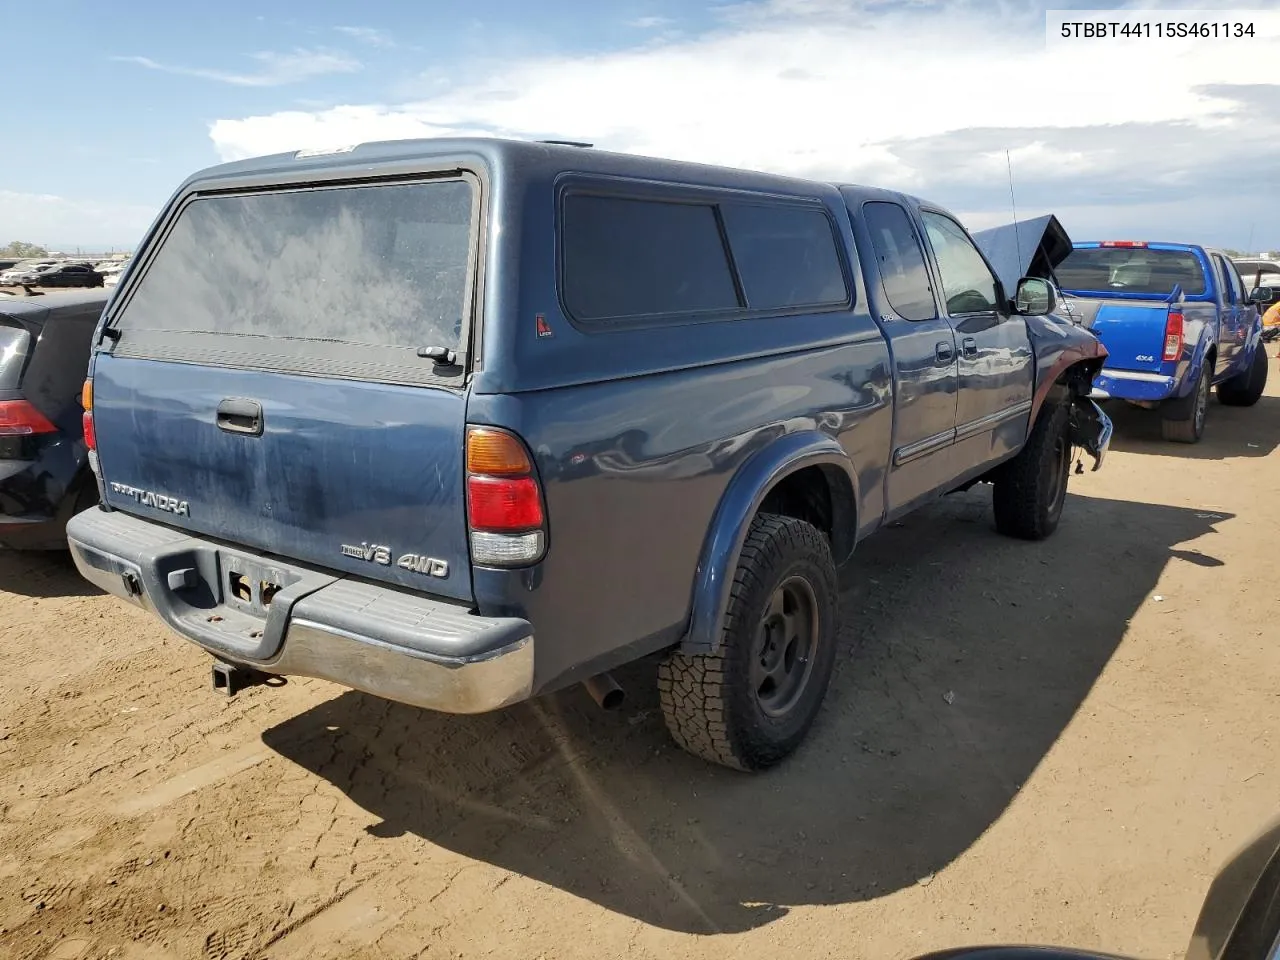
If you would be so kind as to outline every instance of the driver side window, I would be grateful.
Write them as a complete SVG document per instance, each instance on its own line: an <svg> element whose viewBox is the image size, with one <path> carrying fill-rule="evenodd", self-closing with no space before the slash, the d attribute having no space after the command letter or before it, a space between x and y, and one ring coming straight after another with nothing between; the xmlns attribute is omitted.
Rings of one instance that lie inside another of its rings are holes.
<svg viewBox="0 0 1280 960"><path fill-rule="evenodd" d="M994 311L998 310L996 280L980 254L958 223L948 217L928 211L921 211L928 237L938 263L948 314L957 315Z"/></svg>

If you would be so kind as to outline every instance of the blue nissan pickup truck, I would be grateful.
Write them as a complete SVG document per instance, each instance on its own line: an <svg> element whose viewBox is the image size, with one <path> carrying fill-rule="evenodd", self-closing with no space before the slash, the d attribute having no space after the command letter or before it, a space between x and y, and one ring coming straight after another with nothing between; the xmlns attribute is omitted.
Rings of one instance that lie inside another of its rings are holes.
<svg viewBox="0 0 1280 960"><path fill-rule="evenodd" d="M214 167L184 182L154 224L103 315L82 403L102 503L73 517L68 536L78 569L99 587L151 612L213 656L214 687L229 693L274 675L321 677L381 697L447 713L484 712L580 683L606 708L623 695L610 670L654 654L663 713L674 740L697 756L743 770L777 763L803 740L825 696L838 642L836 569L879 527L944 494L989 482L999 531L1033 541L1058 527L1077 447L1102 463L1112 427L1089 395L1106 354L1093 334L1056 317L1053 285L1028 277L1007 293L960 223L942 208L896 193L539 143L459 139L366 144L345 151L280 155Z"/></svg>
<svg viewBox="0 0 1280 960"><path fill-rule="evenodd" d="M1216 386L1219 402L1232 406L1253 406L1265 390L1268 368L1259 313L1232 260L1219 251L1189 244L1112 241L1077 244L1055 271L1065 299L1064 306L1105 343L1109 355L1101 375L1095 381L1093 396L1098 399L1118 399L1159 411L1164 439L1193 444L1203 436L1211 389Z"/></svg>

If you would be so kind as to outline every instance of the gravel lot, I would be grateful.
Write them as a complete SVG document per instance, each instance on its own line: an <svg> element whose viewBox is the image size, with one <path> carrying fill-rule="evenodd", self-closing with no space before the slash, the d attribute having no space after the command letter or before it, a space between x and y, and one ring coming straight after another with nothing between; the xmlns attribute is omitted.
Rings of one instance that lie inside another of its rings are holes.
<svg viewBox="0 0 1280 960"><path fill-rule="evenodd" d="M705 766L668 743L652 689L651 663L622 674L631 696L620 713L601 714L581 689L495 715L457 719L395 706L315 680L252 690L228 703L208 691L208 658L141 615L83 585L66 559L0 554L0 768L0 956L7 958L339 958L478 957L905 958L932 949L982 941L1041 941L1161 957L1180 956L1210 876L1234 847L1276 810L1280 487L1280 369L1267 396L1251 411L1212 406L1205 443L1193 448L1162 444L1150 418L1126 411L1105 470L1074 478L1062 529L1045 545L1012 542L995 535L984 488L951 499L869 540L845 578L843 647L825 711L808 745L785 767L755 778Z"/></svg>

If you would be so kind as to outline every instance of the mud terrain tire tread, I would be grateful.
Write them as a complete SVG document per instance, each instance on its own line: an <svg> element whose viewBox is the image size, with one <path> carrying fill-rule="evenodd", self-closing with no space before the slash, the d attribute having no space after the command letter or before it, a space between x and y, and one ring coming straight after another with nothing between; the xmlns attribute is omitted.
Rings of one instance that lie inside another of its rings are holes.
<svg viewBox="0 0 1280 960"><path fill-rule="evenodd" d="M753 521L741 552L723 624L721 642L715 653L691 654L675 650L659 666L658 685L663 716L671 736L681 748L709 762L744 771L762 770L779 762L799 746L819 712L833 670L838 627L838 590L836 569L828 540L810 523L788 516L761 513ZM818 641L812 670L799 703L780 722L760 712L749 682L748 662L764 606L780 583L798 573L812 586L818 607Z"/></svg>

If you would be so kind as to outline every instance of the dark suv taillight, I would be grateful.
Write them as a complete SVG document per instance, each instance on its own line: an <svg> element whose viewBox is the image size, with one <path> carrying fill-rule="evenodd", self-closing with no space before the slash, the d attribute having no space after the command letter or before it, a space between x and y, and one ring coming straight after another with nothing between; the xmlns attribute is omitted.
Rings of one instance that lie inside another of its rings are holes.
<svg viewBox="0 0 1280 960"><path fill-rule="evenodd" d="M56 432L56 427L28 401L23 400L0 401L0 437L26 436Z"/></svg>

